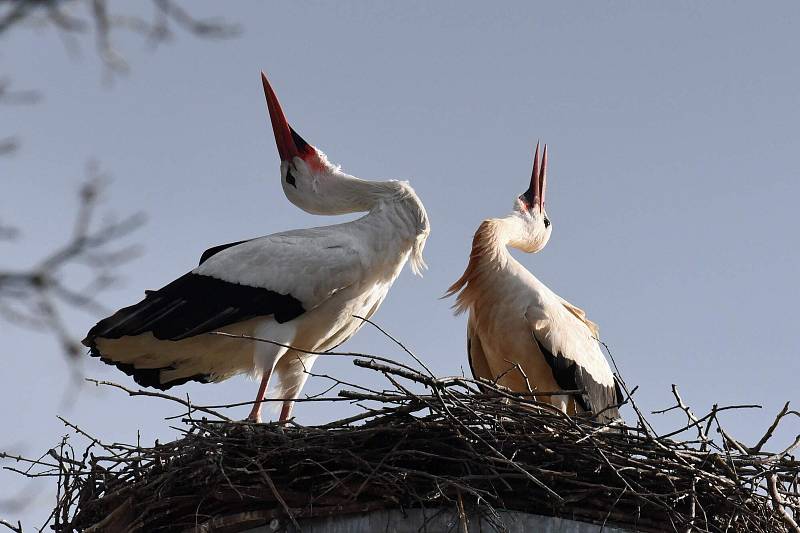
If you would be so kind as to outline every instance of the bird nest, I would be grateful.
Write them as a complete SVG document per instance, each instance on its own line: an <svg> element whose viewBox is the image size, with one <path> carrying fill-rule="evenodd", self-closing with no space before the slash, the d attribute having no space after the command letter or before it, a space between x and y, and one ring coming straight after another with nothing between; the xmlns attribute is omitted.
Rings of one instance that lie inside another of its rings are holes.
<svg viewBox="0 0 800 533"><path fill-rule="evenodd" d="M278 519L299 527L302 519L383 509L443 509L453 513L462 527L479 518L501 532L505 529L502 510L522 511L641 531L777 532L798 530L800 464L791 453L798 441L780 453L761 451L781 421L798 413L785 406L757 444L748 447L728 434L719 423L718 413L738 407L717 407L705 416L695 416L673 387L676 403L671 409L685 412L686 424L667 435L657 435L628 393L626 402L633 407L635 425L599 425L588 419L567 416L527 394L516 394L488 382L459 377L437 378L425 369L374 356L349 354L357 367L381 374L391 385L385 390L373 390L336 380L337 390L303 400L356 402L364 408L358 415L317 426L301 426L293 422L258 424L230 420L216 408L196 406L181 398L112 385L134 395L159 396L185 405L183 438L149 447L130 444L106 444L66 421L75 431L92 440L88 449L78 452L66 441L33 464L38 474L58 477L58 504L51 518L54 531L240 531ZM691 431L691 440L677 439Z"/></svg>

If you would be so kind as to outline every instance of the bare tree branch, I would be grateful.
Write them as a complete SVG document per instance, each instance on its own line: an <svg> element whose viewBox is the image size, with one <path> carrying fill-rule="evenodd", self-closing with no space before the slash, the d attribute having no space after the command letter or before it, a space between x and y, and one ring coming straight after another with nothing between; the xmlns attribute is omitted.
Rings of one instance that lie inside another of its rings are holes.
<svg viewBox="0 0 800 533"><path fill-rule="evenodd" d="M19 533L23 533L21 522L17 521L17 522L16 526L2 519L0 519L0 525L7 527L9 529L14 532Z"/></svg>
<svg viewBox="0 0 800 533"><path fill-rule="evenodd" d="M107 177L98 171L96 165L89 164L89 177L79 191L80 204L70 239L64 244L50 251L32 267L17 270L11 265L0 264L0 317L17 325L51 333L59 342L65 354L74 358L81 352L80 346L67 329L64 320L64 309L78 309L97 314L107 311L95 300L98 293L111 286L117 280L117 268L138 255L138 248L131 245L119 245L121 241L142 225L144 218L139 212L119 220L95 224L95 211ZM73 266L82 267L82 280L78 283L64 271Z"/></svg>
<svg viewBox="0 0 800 533"><path fill-rule="evenodd" d="M228 22L218 17L208 18L195 18L189 11L173 0L152 0L153 15L149 20L138 15L113 10L111 0L30 0L0 1L0 34L19 25L29 25L47 26L57 29L64 37L89 36L93 38L98 55L110 72L121 73L127 71L129 67L122 54L117 52L114 42L114 30L125 30L144 35L152 45L172 39L174 26L198 38L222 39L237 36L240 32L239 26ZM121 2L113 5L125 5Z"/></svg>
<svg viewBox="0 0 800 533"><path fill-rule="evenodd" d="M98 294L114 284L118 277L118 268L138 254L138 248L125 244L124 240L140 226L144 219L140 213L121 218L99 221L96 213L105 179L93 165L86 183L81 189L79 208L69 240L63 244L45 241L41 259L31 267L15 259L7 250L21 234L13 220L0 212L0 244L4 245L0 257L0 320L39 332L50 333L58 342L71 361L83 350L67 327L66 316L76 308L97 315L107 312L96 300ZM118 33L135 33L152 46L168 41L179 31L203 39L220 39L238 35L239 27L218 17L199 18L192 14L195 6L188 0L181 4L174 0L151 0L147 2L127 3L108 0L0 0L0 38L9 30L37 27L56 31L68 53L76 53L81 45L93 47L109 75L127 72L129 67L123 55L116 50ZM12 89L11 78L0 73L0 105L34 104L41 99L37 91ZM0 156L10 155L17 151L21 141L11 132L0 131ZM17 512L34 499L25 495L0 501L0 512ZM14 531L22 532L22 526L0 520L0 524ZM75 365L70 365L74 384L79 376ZM138 13L150 6L153 15L143 17Z"/></svg>
<svg viewBox="0 0 800 533"><path fill-rule="evenodd" d="M17 105L32 104L38 102L40 98L38 92L27 90L20 91L10 89L11 83L8 78L0 78L0 104ZM8 155L16 151L19 145L18 139L13 137L0 138L0 156ZM0 225L0 240L3 240L3 227Z"/></svg>
<svg viewBox="0 0 800 533"><path fill-rule="evenodd" d="M0 78L0 103L4 104L19 105L25 105L37 103L42 98L38 92L31 90L11 90L11 81L7 78Z"/></svg>

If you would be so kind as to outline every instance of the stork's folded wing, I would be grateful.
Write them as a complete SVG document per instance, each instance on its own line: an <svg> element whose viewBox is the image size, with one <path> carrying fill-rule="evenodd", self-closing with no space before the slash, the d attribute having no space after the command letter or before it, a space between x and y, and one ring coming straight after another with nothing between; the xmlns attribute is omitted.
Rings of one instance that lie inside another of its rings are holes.
<svg viewBox="0 0 800 533"><path fill-rule="evenodd" d="M283 294L288 294L298 300L306 311L316 307L334 293L364 277L366 268L362 258L369 253L355 237L323 227L284 232L250 240L222 250L209 257L191 273L198 274L249 287L266 289Z"/></svg>
<svg viewBox="0 0 800 533"><path fill-rule="evenodd" d="M209 256L194 270L156 291L147 291L145 298L137 304L122 309L110 317L99 322L88 334L83 343L91 347L93 337L117 338L151 332L157 339L179 340L259 316L273 316L277 322L286 322L317 306L333 293L347 286L361 275L361 263L358 251L344 238L324 232L302 230L253 239L221 250Z"/></svg>
<svg viewBox="0 0 800 533"><path fill-rule="evenodd" d="M564 390L582 390L582 394L576 396L576 402L585 412L593 414L602 413L599 421L608 421L620 418L616 407L622 400L621 392L609 365L601 351L590 326L570 309L563 307L564 311L569 311L569 315L561 315L561 320L528 318L532 336L538 345L560 388ZM554 324L561 324L568 327L555 327Z"/></svg>

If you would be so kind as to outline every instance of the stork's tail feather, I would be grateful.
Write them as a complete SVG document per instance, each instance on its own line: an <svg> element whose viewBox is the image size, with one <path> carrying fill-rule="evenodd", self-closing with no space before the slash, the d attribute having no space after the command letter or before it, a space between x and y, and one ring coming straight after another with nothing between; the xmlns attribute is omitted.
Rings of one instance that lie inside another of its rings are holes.
<svg viewBox="0 0 800 533"><path fill-rule="evenodd" d="M97 323L82 341L90 350L91 355L131 376L138 385L164 390L191 381L207 383L224 379L240 372L248 372L253 360L240 357L238 351L226 343L224 338L207 335L199 335L185 338L185 332L194 329L188 324L183 324L182 318L192 313L193 304L184 301L165 298L156 291L148 293L145 299L134 305L121 309L109 317ZM180 307L182 315L173 314ZM163 338L165 333L174 337Z"/></svg>
<svg viewBox="0 0 800 533"><path fill-rule="evenodd" d="M620 425L624 425L624 421L619 412L619 407L623 404L625 399L619 383L615 376L614 387L604 387L603 393L599 395L596 389L594 396L595 403L598 403L598 398L603 398L607 407L601 408L595 416L594 421L601 424L611 426ZM596 385L594 388L597 389Z"/></svg>
<svg viewBox="0 0 800 533"><path fill-rule="evenodd" d="M146 345L160 342L150 334L144 333L181 306L182 302L169 301L159 296L156 291L147 291L145 299L134 305L121 309L109 317L98 322L81 342L90 349L90 356L98 358L106 364L112 365L133 378L138 385L164 390L191 381L199 381L205 383L210 381L210 376L205 374L185 375L172 380L164 380L165 372L175 372L178 368L175 360L158 357L151 353L152 347Z"/></svg>
<svg viewBox="0 0 800 533"><path fill-rule="evenodd" d="M98 358L105 363L116 367L127 375L132 377L135 382L141 386L155 388L163 391L175 386L183 384L193 380L202 383L208 383L214 380L211 375L204 374L197 374L172 380L162 384L162 372L167 371L173 371L177 370L174 366L170 366L161 368L138 368L133 364L116 361L103 355L96 347L90 349L90 356Z"/></svg>
<svg viewBox="0 0 800 533"><path fill-rule="evenodd" d="M98 322L89 332L82 343L91 349L92 355L132 376L139 385L164 389L190 381L207 382L220 381L239 373L249 372L253 369L252 344L209 334L218 330L234 334L251 334L251 320L258 317L273 316L276 322L289 321L303 312L301 303L291 296L264 289L227 282L213 277L189 273L156 291L146 291L146 297L136 304L119 310L111 316Z"/></svg>

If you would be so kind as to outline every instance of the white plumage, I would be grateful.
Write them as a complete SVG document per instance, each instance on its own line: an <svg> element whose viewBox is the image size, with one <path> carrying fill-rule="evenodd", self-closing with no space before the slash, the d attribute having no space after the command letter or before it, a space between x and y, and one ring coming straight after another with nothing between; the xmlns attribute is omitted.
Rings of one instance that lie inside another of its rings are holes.
<svg viewBox="0 0 800 533"><path fill-rule="evenodd" d="M327 351L351 337L364 323L353 315L369 317L375 312L410 256L415 274L423 268L422 250L430 228L422 203L408 184L400 181L369 182L345 174L289 127L267 79L261 75L281 160L281 180L286 195L296 206L315 214L336 214L364 211L368 213L355 221L330 226L289 231L206 250L198 267L158 291L149 291L144 300L96 324L84 341L93 354L133 376L139 384L165 389L190 380L206 382L219 381L238 373L259 372L263 379L250 418L260 420L261 400L274 373L281 383L273 394L285 400L280 419L288 418L316 356L307 352ZM286 346L213 335L216 331L264 338Z"/></svg>
<svg viewBox="0 0 800 533"><path fill-rule="evenodd" d="M597 326L586 318L585 313L554 293L510 255L508 246L528 252L539 252L548 242L552 227L544 208L546 177L546 147L540 164L538 144L530 188L516 200L512 214L503 218L486 220L479 227L474 237L469 263L465 272L448 290L448 295L458 294L455 306L457 313L469 311L467 331L469 362L475 377L493 380L518 392L550 392L563 390L582 391L571 395L543 395L537 399L553 404L568 413L588 413L598 415L600 421L612 420L619 417L616 405L622 400L613 374L599 347Z"/></svg>

